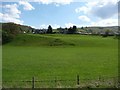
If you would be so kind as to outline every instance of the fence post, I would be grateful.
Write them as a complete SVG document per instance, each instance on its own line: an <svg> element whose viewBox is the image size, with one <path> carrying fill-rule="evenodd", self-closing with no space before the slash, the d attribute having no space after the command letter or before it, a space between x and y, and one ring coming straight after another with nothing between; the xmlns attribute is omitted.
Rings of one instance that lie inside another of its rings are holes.
<svg viewBox="0 0 120 90"><path fill-rule="evenodd" d="M79 85L79 75L77 75L77 85Z"/></svg>
<svg viewBox="0 0 120 90"><path fill-rule="evenodd" d="M34 77L32 77L32 89L34 89L34 86L35 82Z"/></svg>
<svg viewBox="0 0 120 90"><path fill-rule="evenodd" d="M57 77L55 77L55 85L57 88Z"/></svg>

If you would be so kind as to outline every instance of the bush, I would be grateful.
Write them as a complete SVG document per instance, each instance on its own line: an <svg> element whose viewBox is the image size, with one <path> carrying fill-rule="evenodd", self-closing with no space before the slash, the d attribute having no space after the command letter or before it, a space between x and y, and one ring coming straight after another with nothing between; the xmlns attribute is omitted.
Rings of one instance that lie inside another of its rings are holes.
<svg viewBox="0 0 120 90"><path fill-rule="evenodd" d="M13 38L14 36L11 34L6 33L8 32L2 31L2 44L4 44L10 42Z"/></svg>
<svg viewBox="0 0 120 90"><path fill-rule="evenodd" d="M102 37L107 37L109 35L103 34Z"/></svg>
<svg viewBox="0 0 120 90"><path fill-rule="evenodd" d="M19 26L17 24L11 23L3 23L2 26L2 44L8 43L8 42L12 41L12 40L16 35L20 33Z"/></svg>

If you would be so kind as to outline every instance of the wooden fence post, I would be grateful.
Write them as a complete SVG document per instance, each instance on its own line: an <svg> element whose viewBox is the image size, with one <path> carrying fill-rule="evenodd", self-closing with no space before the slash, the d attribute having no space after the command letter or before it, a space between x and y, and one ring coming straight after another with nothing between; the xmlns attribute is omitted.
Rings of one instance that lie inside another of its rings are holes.
<svg viewBox="0 0 120 90"><path fill-rule="evenodd" d="M35 82L34 77L32 77L32 89L34 89L34 86Z"/></svg>
<svg viewBox="0 0 120 90"><path fill-rule="evenodd" d="M55 85L57 88L57 77L55 77Z"/></svg>
<svg viewBox="0 0 120 90"><path fill-rule="evenodd" d="M79 85L79 75L77 75L77 85Z"/></svg>

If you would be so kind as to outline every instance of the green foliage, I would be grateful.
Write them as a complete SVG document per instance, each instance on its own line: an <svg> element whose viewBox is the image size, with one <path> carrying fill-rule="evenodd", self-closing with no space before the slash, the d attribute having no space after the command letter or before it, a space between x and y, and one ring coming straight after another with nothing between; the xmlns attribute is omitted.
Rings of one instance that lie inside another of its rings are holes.
<svg viewBox="0 0 120 90"><path fill-rule="evenodd" d="M101 36L105 37L109 36L110 31L108 30L106 30L104 34Z"/></svg>
<svg viewBox="0 0 120 90"><path fill-rule="evenodd" d="M20 34L20 31L18 25L13 23L3 23L2 26L2 30L8 33L8 34L17 35L19 32Z"/></svg>
<svg viewBox="0 0 120 90"><path fill-rule="evenodd" d="M71 27L68 29L68 34L75 34L77 30L77 27L75 26Z"/></svg>
<svg viewBox="0 0 120 90"><path fill-rule="evenodd" d="M7 32L3 31L2 32L2 44L5 44L11 41L13 38L12 34L8 34Z"/></svg>
<svg viewBox="0 0 120 90"><path fill-rule="evenodd" d="M19 26L18 28L17 24L11 23L3 23L2 26L2 44L4 44L10 42L19 32Z"/></svg>
<svg viewBox="0 0 120 90"><path fill-rule="evenodd" d="M12 41L13 38L19 33L19 29L17 25L18 24L10 23L3 23L2 26L2 44L8 43L8 42Z"/></svg>
<svg viewBox="0 0 120 90"><path fill-rule="evenodd" d="M48 27L47 33L49 34L52 34L52 28L50 24Z"/></svg>
<svg viewBox="0 0 120 90"><path fill-rule="evenodd" d="M12 41L16 36L17 35L25 32L28 33L33 31L31 30L35 30L34 29L28 26L21 25L13 23L0 23L0 24L2 27L2 44L5 44Z"/></svg>
<svg viewBox="0 0 120 90"><path fill-rule="evenodd" d="M82 29L84 29L83 25L81 28Z"/></svg>

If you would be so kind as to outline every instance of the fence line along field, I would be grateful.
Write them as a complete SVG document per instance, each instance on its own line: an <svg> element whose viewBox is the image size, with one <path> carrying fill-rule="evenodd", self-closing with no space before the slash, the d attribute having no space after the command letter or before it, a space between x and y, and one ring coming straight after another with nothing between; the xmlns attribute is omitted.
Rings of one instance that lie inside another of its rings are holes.
<svg viewBox="0 0 120 90"><path fill-rule="evenodd" d="M24 35L19 35L11 42L7 44L3 45L3 66L2 64L3 73L3 87L17 87L21 85L21 83L19 82L14 82L14 81L29 80L34 76L37 80L54 80L56 76L58 78L56 79L69 80L76 80L76 75L79 75L81 81L85 81L86 79L95 80L99 77L109 80L113 83L110 77L112 77L116 78L118 75L118 45L118 40L113 36L104 38L100 36L74 35L70 35L50 34L41 35L33 34L26 34ZM43 86L46 87L52 87L52 84L45 83ZM72 86L70 87L75 87L75 83L70 83L68 84ZM31 87L31 85L27 84L22 85L25 87ZM61 87L65 87L64 81L62 85L60 82ZM12 81L12 82L9 83L4 81ZM37 87L43 87L38 84Z"/></svg>

